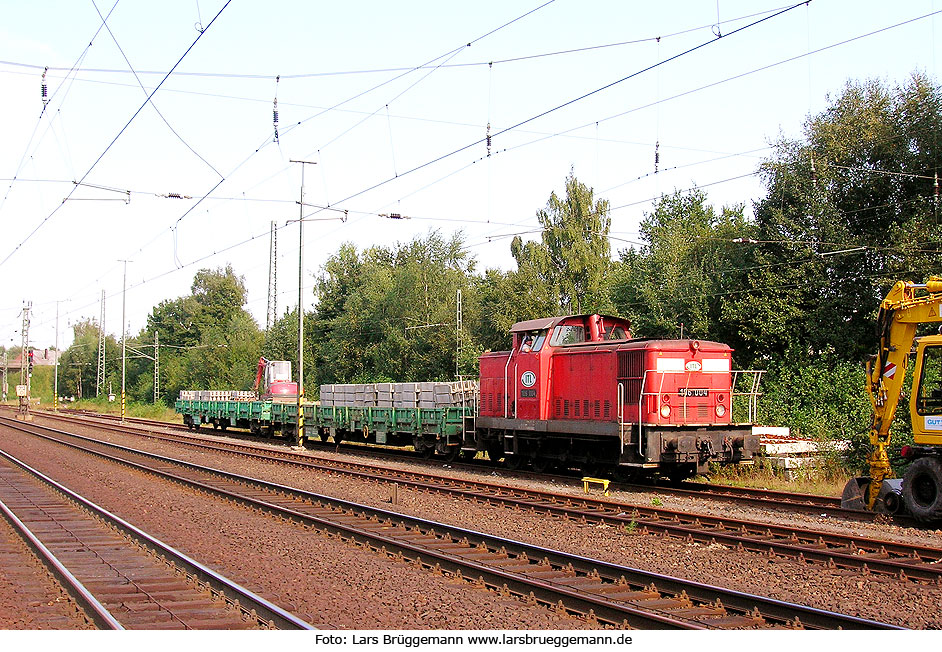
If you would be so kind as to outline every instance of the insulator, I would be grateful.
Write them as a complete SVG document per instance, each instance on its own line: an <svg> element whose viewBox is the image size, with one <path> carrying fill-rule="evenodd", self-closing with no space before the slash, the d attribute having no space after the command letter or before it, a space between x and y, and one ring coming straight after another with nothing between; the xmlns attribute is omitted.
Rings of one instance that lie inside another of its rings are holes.
<svg viewBox="0 0 942 652"><path fill-rule="evenodd" d="M274 110L273 111L273 123L277 125L279 121L279 113L277 109L276 109Z"/></svg>
<svg viewBox="0 0 942 652"><path fill-rule="evenodd" d="M44 82L41 87L42 91L41 89L42 98L45 99L48 97L48 85Z"/></svg>

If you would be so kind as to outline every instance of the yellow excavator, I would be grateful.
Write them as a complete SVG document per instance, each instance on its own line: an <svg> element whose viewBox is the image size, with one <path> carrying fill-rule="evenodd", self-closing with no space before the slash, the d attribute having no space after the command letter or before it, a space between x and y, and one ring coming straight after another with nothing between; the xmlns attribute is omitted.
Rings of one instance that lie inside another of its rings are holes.
<svg viewBox="0 0 942 652"><path fill-rule="evenodd" d="M894 514L906 512L922 523L942 522L942 327L939 334L915 338L919 324L942 322L942 277L931 277L924 285L899 280L882 302L878 316L880 339L878 356L867 364L867 388L873 411L869 440L874 448L868 457L869 477L855 478L848 482L843 491L842 506L854 509L866 509ZM891 437L890 430L901 396L914 340L916 345L910 408L914 444L903 446L901 454L909 463L902 479L895 479L887 453Z"/></svg>

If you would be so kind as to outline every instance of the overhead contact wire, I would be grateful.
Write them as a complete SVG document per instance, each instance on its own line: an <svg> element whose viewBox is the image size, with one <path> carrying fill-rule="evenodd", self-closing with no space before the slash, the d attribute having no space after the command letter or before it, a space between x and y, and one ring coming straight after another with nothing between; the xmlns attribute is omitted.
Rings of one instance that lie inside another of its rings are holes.
<svg viewBox="0 0 942 652"><path fill-rule="evenodd" d="M66 200L75 192L79 184L83 182L94 169L120 137L150 101L153 96L162 86L183 60L195 46L224 10L228 7L232 0L227 0L225 4L206 27L197 37L149 95L145 101L134 113L129 120L85 173L68 195ZM27 237L16 246L0 263L0 268L50 220L65 203L65 199L31 231Z"/></svg>

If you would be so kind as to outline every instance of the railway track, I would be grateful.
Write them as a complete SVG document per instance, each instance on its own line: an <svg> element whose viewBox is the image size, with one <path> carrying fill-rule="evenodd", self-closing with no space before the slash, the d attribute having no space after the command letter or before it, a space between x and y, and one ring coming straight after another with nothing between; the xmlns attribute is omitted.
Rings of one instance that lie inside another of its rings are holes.
<svg viewBox="0 0 942 652"><path fill-rule="evenodd" d="M890 625L633 569L366 506L91 439L36 424L23 424L4 420L8 426L216 495L309 527L313 527L409 563L506 594L513 594L614 626L691 629L780 628L895 628Z"/></svg>
<svg viewBox="0 0 942 652"><path fill-rule="evenodd" d="M600 498L527 489L489 482L442 477L438 475L329 458L322 458L280 447L261 447L217 439L195 439L191 436L145 431L146 436L204 449L232 453L260 460L276 459L320 472L340 473L360 479L392 483L427 492L441 493L493 505L621 528L634 532L654 533L711 545L718 544L731 548L790 558L801 562L816 563L829 567L917 582L942 583L942 548L897 543L893 541L812 529L806 526L775 525L743 519L677 510L651 505L634 505ZM104 428L126 433L126 427L105 423Z"/></svg>
<svg viewBox="0 0 942 652"><path fill-rule="evenodd" d="M777 509L783 509L803 513L870 522L887 516L869 512L842 508L840 497L814 495L746 487L685 482L677 486L661 484L642 484L614 481L611 487L627 491L655 491L664 495L714 500L761 507L773 506ZM192 433L187 426L144 419L134 419L128 418L123 427L140 427L139 433L149 434L154 427ZM96 423L113 423L119 418L114 415L90 413L83 411L72 411L69 417L52 413L41 413L43 417L73 420L72 416ZM406 459L413 463L427 460L414 454L370 447L365 455L371 458ZM554 475L521 470L506 471L516 477L547 479L552 478L559 481L572 483L579 482L571 475ZM481 471L481 462L491 468L493 463L481 460L471 463L454 461L448 464L453 468ZM359 454L366 446L343 441L344 452ZM313 446L336 450L336 445L309 440ZM894 518L904 525L913 525L908 519L898 516ZM250 441L266 443L251 436Z"/></svg>
<svg viewBox="0 0 942 652"><path fill-rule="evenodd" d="M0 451L0 511L99 629L311 629L309 625L122 520L5 452Z"/></svg>

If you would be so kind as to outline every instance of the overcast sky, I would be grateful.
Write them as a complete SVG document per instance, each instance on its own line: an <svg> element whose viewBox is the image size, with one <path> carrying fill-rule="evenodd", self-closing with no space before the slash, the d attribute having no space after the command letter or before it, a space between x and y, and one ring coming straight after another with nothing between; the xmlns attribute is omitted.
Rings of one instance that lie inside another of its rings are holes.
<svg viewBox="0 0 942 652"><path fill-rule="evenodd" d="M231 264L249 287L249 309L264 328L268 297L270 223L278 227L278 313L298 305L298 223L302 167L291 159L317 162L305 170L305 307L313 306L313 281L322 264L344 241L365 247L460 230L479 268L511 269L510 236L538 238L536 214L571 171L612 205L612 255L638 241L638 224L660 194L700 185L714 205L744 203L748 212L763 190L755 171L777 137L800 137L804 118L822 110L850 79L903 83L917 69L937 78L939 7L935 0L879 1L817 0L794 7L769 0L644 2L590 0L441 2L300 2L88 0L0 0L0 226L0 271L6 283L0 302L0 345L19 345L22 306L32 301L31 344L53 345L58 301L60 347L70 344L72 323L99 316L102 290L106 295L106 331L120 333L123 262L127 263L127 323L133 336L157 302L187 294L196 271ZM274 99L279 117L275 138Z"/></svg>

